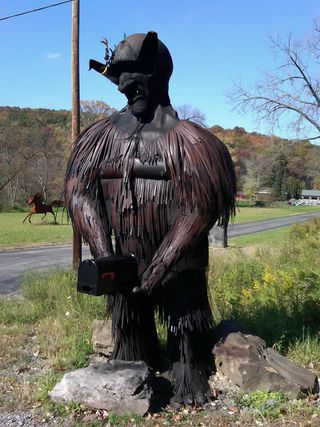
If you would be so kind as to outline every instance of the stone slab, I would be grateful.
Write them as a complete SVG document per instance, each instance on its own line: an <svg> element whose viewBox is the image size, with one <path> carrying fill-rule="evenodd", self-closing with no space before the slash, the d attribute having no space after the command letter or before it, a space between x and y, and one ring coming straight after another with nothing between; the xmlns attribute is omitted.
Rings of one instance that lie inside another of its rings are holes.
<svg viewBox="0 0 320 427"><path fill-rule="evenodd" d="M240 332L235 332L226 336L224 340L215 345L213 351L216 368L218 373L227 377L231 382L239 387L243 392L264 391L276 391L281 392L289 398L296 398L302 393L315 393L318 389L318 380L316 375L311 371L303 367L299 366L287 358L281 355L271 348L267 348L264 340L256 336L250 335L246 335Z"/></svg>
<svg viewBox="0 0 320 427"><path fill-rule="evenodd" d="M151 405L152 393L152 383L154 376L154 372L143 362L109 361L109 362L97 365L91 365L85 368L66 373L60 383L58 383L50 393L50 398L55 402L73 402L86 405L91 408L108 410L121 415L128 413L143 415L148 411Z"/></svg>

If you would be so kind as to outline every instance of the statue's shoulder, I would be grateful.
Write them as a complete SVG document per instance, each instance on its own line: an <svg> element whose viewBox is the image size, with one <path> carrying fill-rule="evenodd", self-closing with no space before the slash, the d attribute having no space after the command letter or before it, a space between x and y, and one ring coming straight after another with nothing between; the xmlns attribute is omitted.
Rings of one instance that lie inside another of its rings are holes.
<svg viewBox="0 0 320 427"><path fill-rule="evenodd" d="M96 136L96 135L104 132L104 131L116 126L114 125L115 117L118 113L116 112L117 113L112 113L111 115L98 120L95 122L91 124L83 130L81 132L78 137L78 141L83 143L84 142L91 139L91 138Z"/></svg>
<svg viewBox="0 0 320 427"><path fill-rule="evenodd" d="M74 168L79 169L79 168L84 170L84 164L87 168L89 164L97 165L101 159L105 150L112 141L118 134L114 121L114 117L117 113L114 114L99 120L93 123L81 132L75 141L73 150L69 162L68 170Z"/></svg>
<svg viewBox="0 0 320 427"><path fill-rule="evenodd" d="M223 142L213 134L210 130L203 126L193 122L189 120L179 120L175 130L182 139L186 146L192 146L196 144L201 144L205 150L206 146L210 151L214 146L217 148L224 147Z"/></svg>
<svg viewBox="0 0 320 427"><path fill-rule="evenodd" d="M221 220L221 224L227 223L230 214L234 209L234 201L236 189L236 184L234 170L232 160L226 146L214 135L207 129L199 125L187 120L180 120L172 131L165 140L164 148L165 160L169 173L174 183L179 190L181 201L181 206L189 206L191 210L206 215L211 214L213 218Z"/></svg>

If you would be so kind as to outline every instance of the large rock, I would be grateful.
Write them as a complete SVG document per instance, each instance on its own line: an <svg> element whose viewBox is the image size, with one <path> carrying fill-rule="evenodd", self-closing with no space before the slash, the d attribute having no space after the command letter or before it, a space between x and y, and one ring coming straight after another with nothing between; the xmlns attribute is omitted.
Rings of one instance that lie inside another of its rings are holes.
<svg viewBox="0 0 320 427"><path fill-rule="evenodd" d="M108 410L120 414L133 413L139 415L144 415L149 409L151 404L152 392L151 384L154 377L153 371L143 362L110 361L104 364L94 365L74 371L65 374L61 382L56 385L50 394L50 398L55 402L73 402L86 405L91 408Z"/></svg>
<svg viewBox="0 0 320 427"><path fill-rule="evenodd" d="M239 331L235 333L231 333L221 342L215 345L213 351L217 371L219 375L224 375L240 388L244 392L251 392L259 390L264 391L278 391L290 398L297 398L301 392L316 392L318 387L318 381L316 375L309 370L298 366L287 358L282 356L274 350L266 347L266 342L257 336L245 335Z"/></svg>
<svg viewBox="0 0 320 427"><path fill-rule="evenodd" d="M112 322L108 319L109 320L94 320L93 325L93 333L92 337L93 349L96 354L101 355L108 357L110 356L113 350L114 345L112 335L111 326Z"/></svg>

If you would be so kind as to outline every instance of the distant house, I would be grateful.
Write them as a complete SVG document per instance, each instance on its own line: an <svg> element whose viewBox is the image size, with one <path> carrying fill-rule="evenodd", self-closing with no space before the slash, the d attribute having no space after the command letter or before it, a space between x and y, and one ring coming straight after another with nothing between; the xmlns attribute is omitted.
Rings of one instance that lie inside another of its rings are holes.
<svg viewBox="0 0 320 427"><path fill-rule="evenodd" d="M246 199L246 198L243 192L240 191L236 193L236 201L242 201Z"/></svg>
<svg viewBox="0 0 320 427"><path fill-rule="evenodd" d="M300 199L309 200L319 200L320 202L320 190L302 190L301 193Z"/></svg>
<svg viewBox="0 0 320 427"><path fill-rule="evenodd" d="M256 196L256 200L261 202L265 202L272 201L272 189L268 187L264 188L261 188L257 191Z"/></svg>

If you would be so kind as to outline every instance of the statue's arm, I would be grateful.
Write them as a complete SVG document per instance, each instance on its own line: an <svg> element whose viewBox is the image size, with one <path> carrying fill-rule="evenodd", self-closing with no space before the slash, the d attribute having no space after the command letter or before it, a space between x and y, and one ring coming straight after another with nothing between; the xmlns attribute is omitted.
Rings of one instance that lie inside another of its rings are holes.
<svg viewBox="0 0 320 427"><path fill-rule="evenodd" d="M107 217L104 207L102 198L99 195L99 191L97 190L95 197L87 193L80 177L68 177L66 183L66 203L71 216L74 230L80 234L84 240L89 245L91 253L95 257L102 257L114 254L111 239L111 231L108 224Z"/></svg>
<svg viewBox="0 0 320 427"><path fill-rule="evenodd" d="M186 121L180 121L164 142L166 146L166 155L165 160L176 191L179 213L175 220L173 225L163 240L150 265L142 277L142 288L150 292L158 285L166 281L166 275L174 270L174 265L178 259L192 249L197 250L198 245L205 237L216 221L219 221L220 225L227 225L230 216L234 211L234 204L236 189L236 184L233 164L228 151L221 141L204 129Z"/></svg>
<svg viewBox="0 0 320 427"><path fill-rule="evenodd" d="M73 227L89 245L91 253L95 257L101 257L113 254L113 249L111 239L111 231L109 226L102 193L99 180L99 167L103 159L108 139L103 136L110 131L110 124L108 119L102 119L89 127L81 133L77 140L69 161L66 174L65 191L65 202L72 219Z"/></svg>
<svg viewBox="0 0 320 427"><path fill-rule="evenodd" d="M150 293L154 288L162 283L166 278L167 274L171 272L174 265L179 258L192 248L196 248L199 243L206 235L215 221L214 217L209 218L209 216L195 213L190 213L188 214L179 215L169 232L166 235L154 256L151 264L142 276L141 289Z"/></svg>

